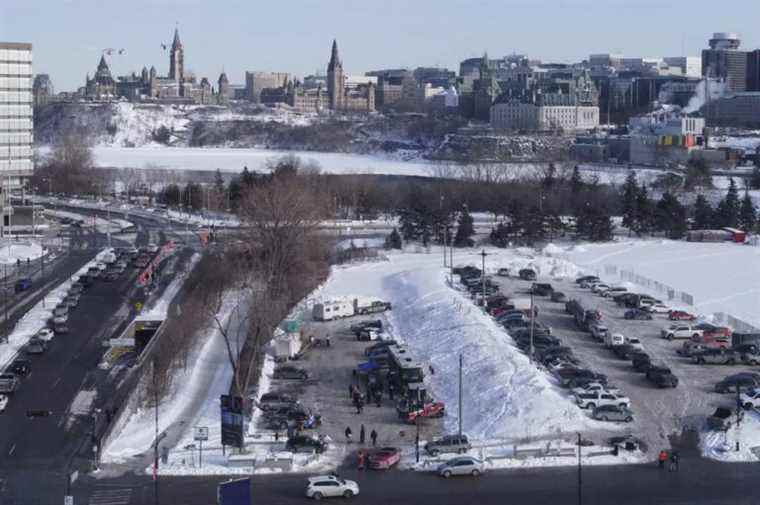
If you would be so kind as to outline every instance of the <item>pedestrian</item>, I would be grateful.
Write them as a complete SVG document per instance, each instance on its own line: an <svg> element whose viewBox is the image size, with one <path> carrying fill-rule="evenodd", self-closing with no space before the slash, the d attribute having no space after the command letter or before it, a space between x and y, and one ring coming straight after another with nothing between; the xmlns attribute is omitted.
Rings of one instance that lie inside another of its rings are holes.
<svg viewBox="0 0 760 505"><path fill-rule="evenodd" d="M364 470L365 466L365 455L363 450L359 450L357 459L358 457L357 465L359 470Z"/></svg>
<svg viewBox="0 0 760 505"><path fill-rule="evenodd" d="M275 441L276 442L280 441L279 440L279 432L280 431L276 430L274 435Z"/></svg>
<svg viewBox="0 0 760 505"><path fill-rule="evenodd" d="M372 440L372 445L373 447L376 446L377 439L378 435L374 428L370 434L371 442Z"/></svg>
<svg viewBox="0 0 760 505"><path fill-rule="evenodd" d="M349 398L352 399L353 399L354 395L354 386L353 384L349 384Z"/></svg>
<svg viewBox="0 0 760 505"><path fill-rule="evenodd" d="M668 455L667 451L663 449L663 450L660 451L658 458L658 465L660 469L664 469L666 461L668 460Z"/></svg>
<svg viewBox="0 0 760 505"><path fill-rule="evenodd" d="M434 375L435 373L434 369L432 365L433 364L429 365L429 370L431 375Z"/></svg>
<svg viewBox="0 0 760 505"><path fill-rule="evenodd" d="M352 431L350 427L347 427L345 431L345 435L347 443L351 443Z"/></svg>
<svg viewBox="0 0 760 505"><path fill-rule="evenodd" d="M326 347L330 347L331 343L330 341L330 337L329 332L326 336L325 343L326 341Z"/></svg>
<svg viewBox="0 0 760 505"><path fill-rule="evenodd" d="M679 459L678 453L676 451L672 451L670 457L670 470L671 472L678 471Z"/></svg>
<svg viewBox="0 0 760 505"><path fill-rule="evenodd" d="M360 444L364 444L365 442L365 427L362 423L360 429Z"/></svg>
<svg viewBox="0 0 760 505"><path fill-rule="evenodd" d="M381 396L380 394L376 394L375 397L377 409L381 407Z"/></svg>
<svg viewBox="0 0 760 505"><path fill-rule="evenodd" d="M394 399L394 387L392 383L389 383L388 389L389 393L389 397L392 402Z"/></svg>

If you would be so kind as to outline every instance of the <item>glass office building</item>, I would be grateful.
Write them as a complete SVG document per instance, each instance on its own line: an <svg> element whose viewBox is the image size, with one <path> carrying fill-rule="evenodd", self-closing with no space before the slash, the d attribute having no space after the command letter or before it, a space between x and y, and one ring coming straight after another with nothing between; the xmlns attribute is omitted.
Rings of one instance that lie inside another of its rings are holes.
<svg viewBox="0 0 760 505"><path fill-rule="evenodd" d="M31 176L33 168L33 104L32 45L27 43L18 43L0 42L0 186L6 187L10 184L11 189L20 187L26 178Z"/></svg>

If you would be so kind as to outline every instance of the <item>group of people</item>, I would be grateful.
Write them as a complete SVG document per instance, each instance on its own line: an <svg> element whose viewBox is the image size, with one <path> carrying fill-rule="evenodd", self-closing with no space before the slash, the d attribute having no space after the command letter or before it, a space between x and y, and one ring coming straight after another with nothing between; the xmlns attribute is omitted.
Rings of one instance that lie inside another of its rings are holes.
<svg viewBox="0 0 760 505"><path fill-rule="evenodd" d="M668 470L672 472L678 471L679 467L679 456L677 451L670 451L670 453L664 449L660 451L658 458L658 465L660 469L664 469L667 462L668 466Z"/></svg>
<svg viewBox="0 0 760 505"><path fill-rule="evenodd" d="M359 435L359 443L364 444L366 435L365 428L364 424L361 424ZM352 437L353 433L349 425L345 431L346 443L352 443ZM370 437L372 446L376 446L378 434L374 429L372 429L369 436Z"/></svg>

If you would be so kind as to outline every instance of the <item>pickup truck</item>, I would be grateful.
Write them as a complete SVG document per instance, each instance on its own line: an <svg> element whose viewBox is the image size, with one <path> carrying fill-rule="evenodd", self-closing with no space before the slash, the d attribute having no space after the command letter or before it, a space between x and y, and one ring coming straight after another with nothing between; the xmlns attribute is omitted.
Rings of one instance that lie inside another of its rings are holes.
<svg viewBox="0 0 760 505"><path fill-rule="evenodd" d="M589 408L593 409L599 406L612 405L627 407L631 404L629 398L608 392L597 391L575 394L576 402L580 408Z"/></svg>
<svg viewBox="0 0 760 505"><path fill-rule="evenodd" d="M661 337L669 340L678 339L698 339L704 334L704 330L695 327L690 325L671 325L661 330Z"/></svg>

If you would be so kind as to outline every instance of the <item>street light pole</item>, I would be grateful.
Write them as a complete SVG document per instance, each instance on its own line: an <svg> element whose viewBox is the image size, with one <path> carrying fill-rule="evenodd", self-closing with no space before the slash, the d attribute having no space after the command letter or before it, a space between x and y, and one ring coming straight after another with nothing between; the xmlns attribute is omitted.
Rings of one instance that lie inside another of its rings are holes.
<svg viewBox="0 0 760 505"><path fill-rule="evenodd" d="M577 488L578 494L578 505L582 505L582 470L581 449L582 445L581 444L581 434L577 432L578 454L578 490Z"/></svg>
<svg viewBox="0 0 760 505"><path fill-rule="evenodd" d="M529 358L532 362L534 354L534 317L535 313L534 302L534 295L533 290L531 287L530 300L530 337Z"/></svg>
<svg viewBox="0 0 760 505"><path fill-rule="evenodd" d="M486 307L486 278L485 263L485 259L489 254L483 249L481 253L482 261L482 271L481 275L482 283L482 305L485 311Z"/></svg>
<svg viewBox="0 0 760 505"><path fill-rule="evenodd" d="M154 357L153 364L153 381L154 391L155 425L154 459L154 503L158 505L159 501L158 494L158 465L159 461L158 456L159 433L158 416L158 400L157 377L157 361Z"/></svg>
<svg viewBox="0 0 760 505"><path fill-rule="evenodd" d="M462 436L463 416L463 354L460 353L459 360L459 389L458 406L459 410L458 421L458 433L460 437Z"/></svg>

